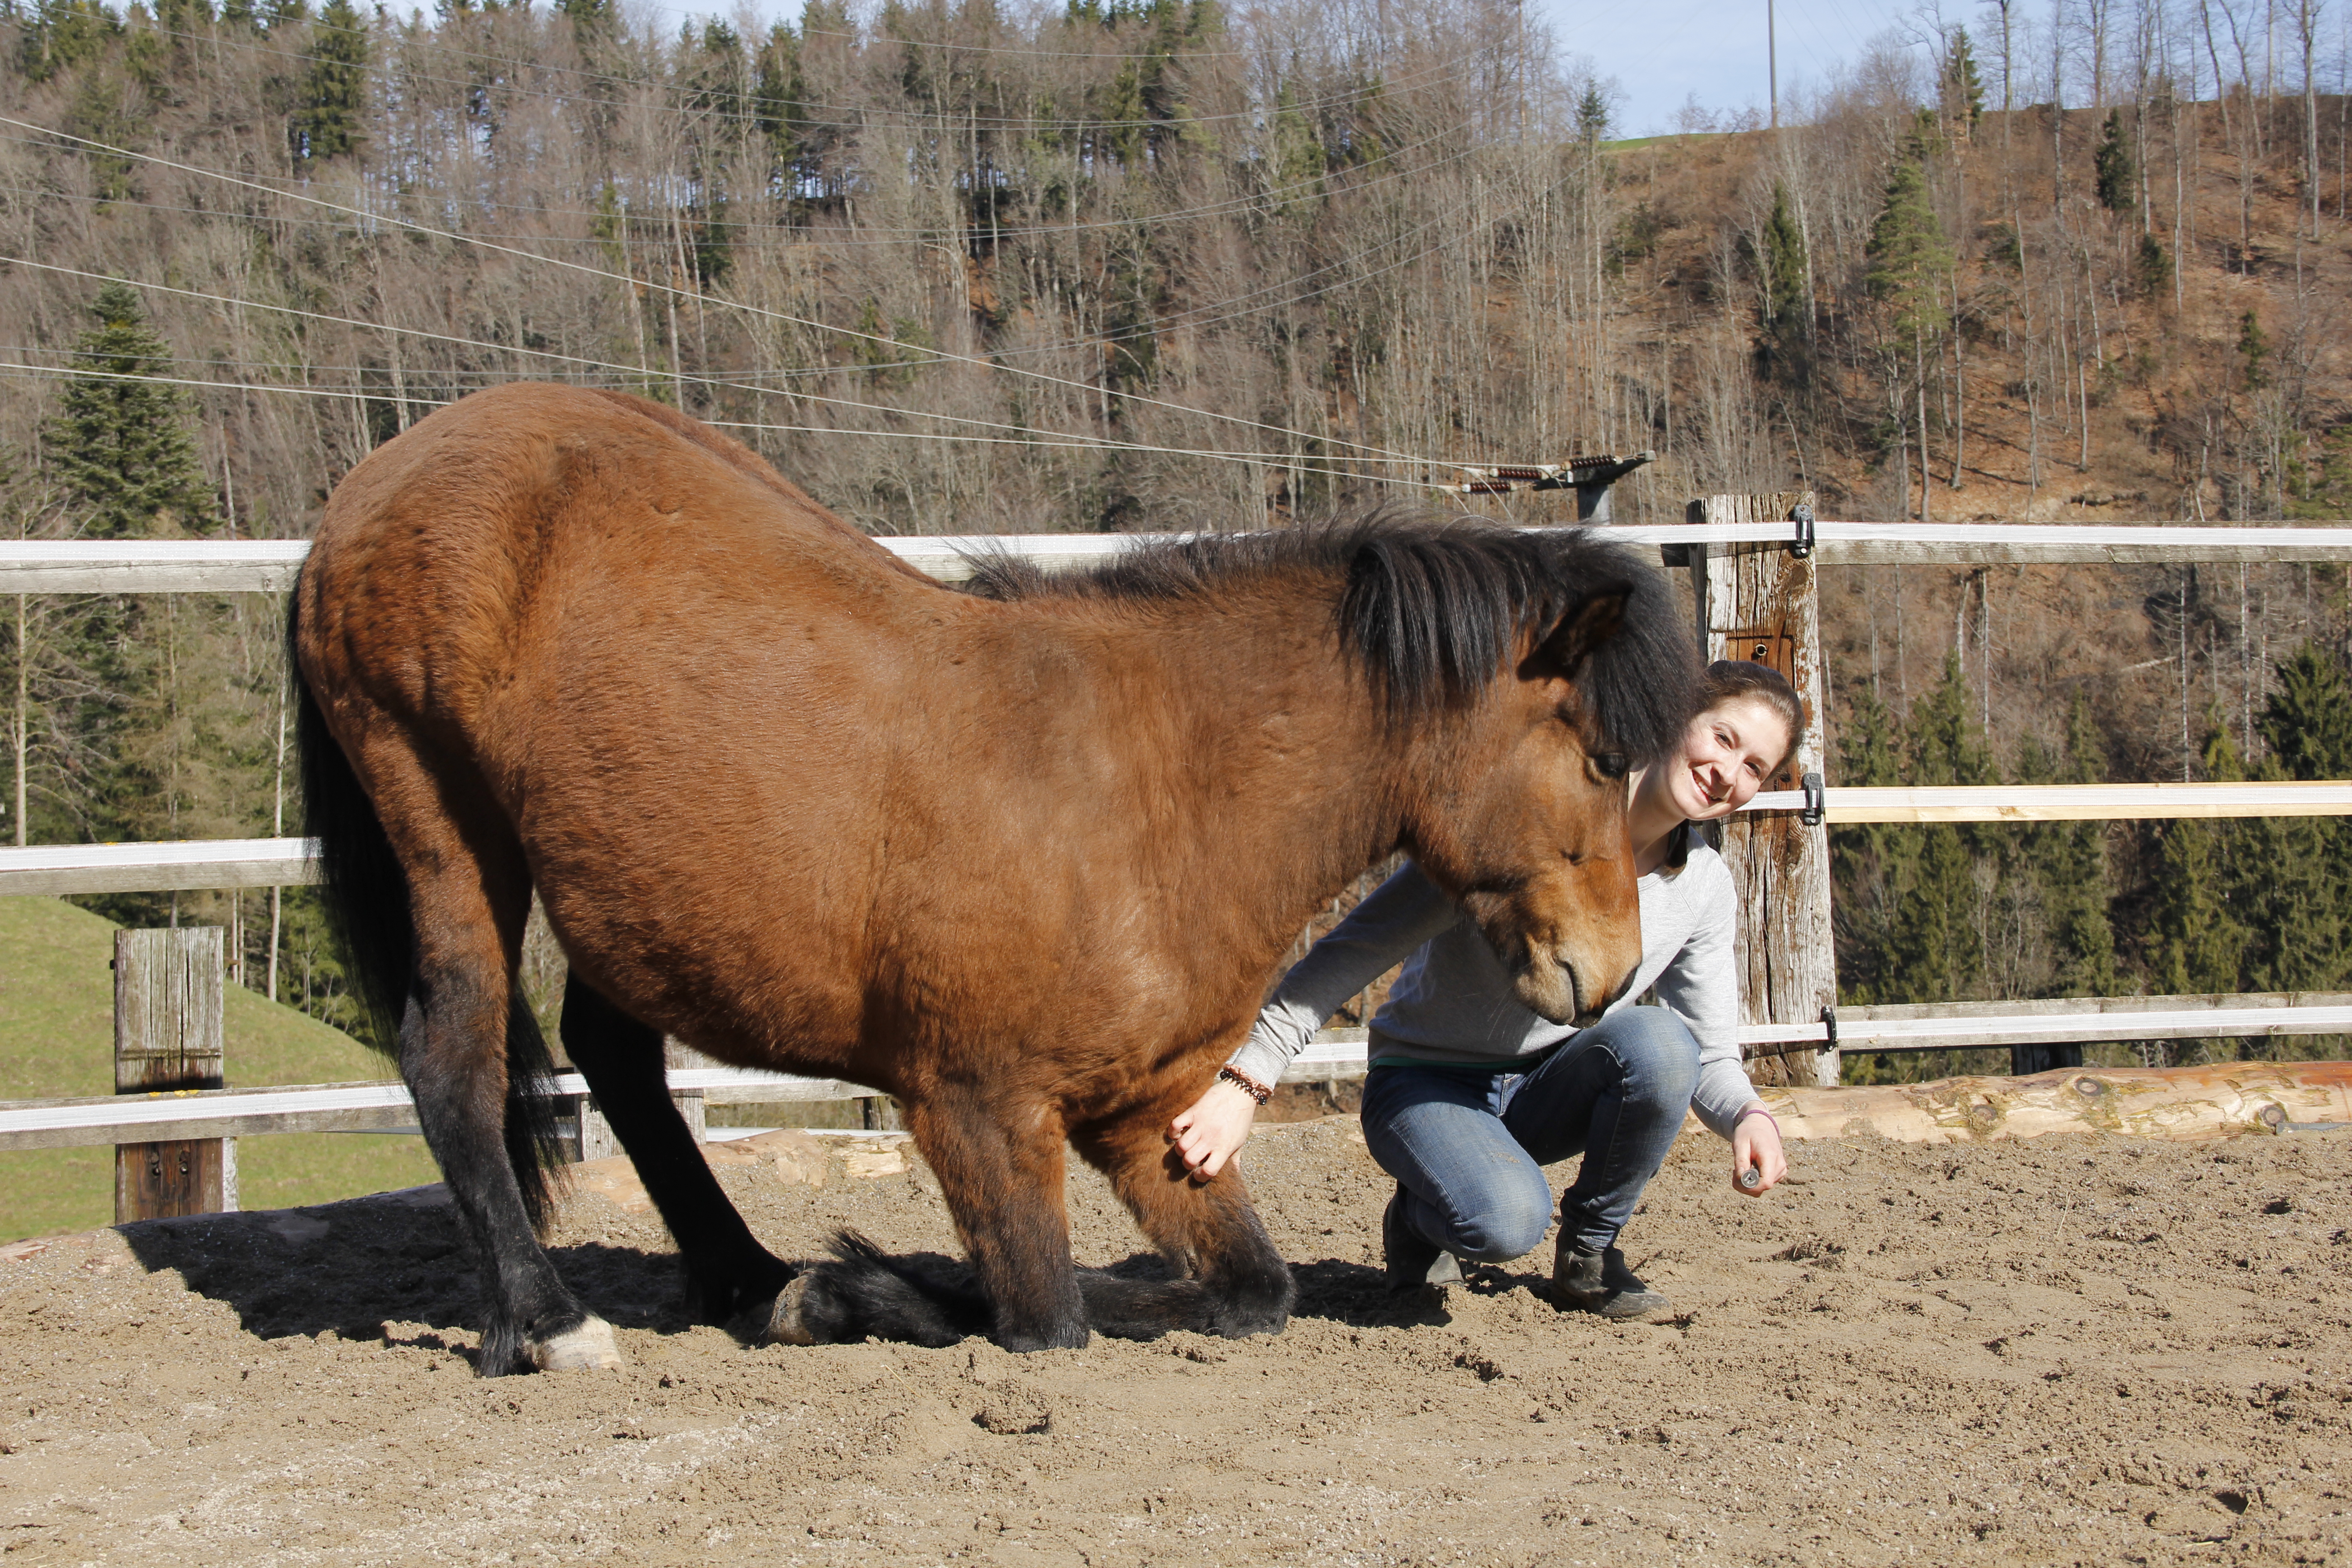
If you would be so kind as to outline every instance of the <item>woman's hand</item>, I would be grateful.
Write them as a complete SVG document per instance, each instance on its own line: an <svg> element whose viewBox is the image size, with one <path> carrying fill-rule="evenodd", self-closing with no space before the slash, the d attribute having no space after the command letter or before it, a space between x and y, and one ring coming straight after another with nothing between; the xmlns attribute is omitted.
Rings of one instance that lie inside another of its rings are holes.
<svg viewBox="0 0 2352 1568"><path fill-rule="evenodd" d="M1195 1182L1204 1183L1216 1176L1240 1148L1251 1131L1257 1106L1251 1094L1221 1078L1195 1102L1172 1121L1167 1136Z"/></svg>
<svg viewBox="0 0 2352 1568"><path fill-rule="evenodd" d="M1750 1197L1763 1194L1786 1175L1787 1166L1777 1122L1763 1110L1761 1101L1757 1101L1751 1109L1741 1112L1731 1135L1733 1156L1733 1184L1736 1190ZM1760 1179L1751 1187L1743 1179L1751 1168L1759 1172Z"/></svg>

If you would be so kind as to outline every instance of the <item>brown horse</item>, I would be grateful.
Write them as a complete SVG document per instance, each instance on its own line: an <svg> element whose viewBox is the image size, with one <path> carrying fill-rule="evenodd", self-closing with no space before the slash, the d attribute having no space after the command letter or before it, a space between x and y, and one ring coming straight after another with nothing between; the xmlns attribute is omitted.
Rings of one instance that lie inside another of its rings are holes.
<svg viewBox="0 0 2352 1568"><path fill-rule="evenodd" d="M845 526L740 445L667 408L614 393L511 384L450 405L367 458L333 494L290 609L308 808L363 992L397 1022L398 1063L480 1261L488 1302L479 1371L618 1363L610 1328L583 1310L539 1246L552 1121L532 1085L550 1059L514 981L533 888L572 965L562 1036L681 1247L694 1310L717 1321L780 1297L774 1331L796 1342L878 1332L938 1343L977 1327L1020 1350L1184 1326L1236 1335L1280 1330L1294 1291L1235 1175L1189 1182L1161 1134L1247 1031L1276 962L1315 908L1370 862L1406 848L1518 963L1520 997L1555 1020L1596 1014L1637 964L1638 919L1622 818L1625 768L1677 739L1691 705L1696 658L1658 574L1581 532L1521 533L1472 521L1383 521L1148 547L1075 579L982 562L976 593L942 587ZM969 1251L976 1284L962 1290L854 1245L800 1278L755 1241L710 1175L664 1089L665 1031L728 1063L848 1079L897 1095ZM1129 1282L1075 1271L1061 1195L1066 1146L1106 1171L1177 1278Z"/></svg>

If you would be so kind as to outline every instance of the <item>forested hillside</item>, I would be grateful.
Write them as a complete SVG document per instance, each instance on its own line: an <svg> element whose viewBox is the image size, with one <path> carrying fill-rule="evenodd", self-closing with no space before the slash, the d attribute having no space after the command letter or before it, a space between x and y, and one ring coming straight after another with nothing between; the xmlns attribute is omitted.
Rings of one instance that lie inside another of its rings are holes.
<svg viewBox="0 0 2352 1568"><path fill-rule="evenodd" d="M337 479L371 447L468 389L524 376L630 388L724 424L857 525L878 533L1274 527L1382 500L1442 500L1451 465L1653 449L1660 459L1621 488L1622 519L1673 519L1696 493L1809 487L1832 517L2226 519L2342 516L2352 505L2352 409L2345 343L2352 102L2315 9L2077 4L1876 47L1769 131L1691 111L1686 136L1615 142L1607 62L1575 63L1500 0L1221 7L1212 0L1074 0L1064 9L813 1L796 23L617 9L606 0L363 14L350 4L0 0L0 445L6 531L38 537L301 536ZM2352 773L2340 571L1831 571L1833 779L2159 778ZM1856 999L2349 984L2348 888L2334 823L1846 834L1840 841L1842 971ZM20 841L272 832L282 808L282 684L273 605L187 598L18 602L10 619L12 826ZM289 899L276 939L262 900L188 896L182 910L237 927L247 982L338 1016L338 973L304 899ZM1528 520L1558 515L1556 497L1473 502ZM157 900L116 899L108 912L152 919Z"/></svg>

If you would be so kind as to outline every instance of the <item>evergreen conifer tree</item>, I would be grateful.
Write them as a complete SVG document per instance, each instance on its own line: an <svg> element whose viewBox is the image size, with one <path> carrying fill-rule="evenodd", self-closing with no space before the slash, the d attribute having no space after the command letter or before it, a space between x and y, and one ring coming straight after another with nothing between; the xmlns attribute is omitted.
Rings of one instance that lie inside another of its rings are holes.
<svg viewBox="0 0 2352 1568"><path fill-rule="evenodd" d="M2352 779L2352 685L2342 659L2307 641L2273 671L2279 687L2269 696L2260 723L2264 741L2289 777L2300 780Z"/></svg>
<svg viewBox="0 0 2352 1568"><path fill-rule="evenodd" d="M1608 98L1597 82L1589 82L1579 97L1575 108L1575 129L1578 139L1590 150L1607 139L1612 117Z"/></svg>
<svg viewBox="0 0 2352 1568"><path fill-rule="evenodd" d="M81 334L72 360L79 374L67 382L59 410L44 429L49 461L68 492L87 510L82 536L101 539L163 537L211 531L215 517L213 489L198 461L188 423L193 412L182 389L153 378L169 374L173 362L169 348L149 324L135 292L123 283L104 284L89 310L98 325Z"/></svg>
<svg viewBox="0 0 2352 1568"><path fill-rule="evenodd" d="M1864 281L1870 295L1891 305L1895 331L1903 335L1940 327L1943 320L1944 280L1955 266L1955 255L1929 198L1921 150L1916 145L1894 166L1865 247L1867 264Z"/></svg>
<svg viewBox="0 0 2352 1568"><path fill-rule="evenodd" d="M1833 916L1839 942L1838 971L1842 1001L1859 1005L1883 999L1885 964L1895 912L1902 891L1909 883L1917 848L1917 837L1897 824L1868 824L1831 828ZM1840 727L1838 783L1859 786L1892 786L1903 783L1903 737L1899 721L1870 686L1861 689L1847 721Z"/></svg>
<svg viewBox="0 0 2352 1568"><path fill-rule="evenodd" d="M2170 994L2238 992L2250 934L2231 906L2229 847L2217 823L2184 817L2163 823L2149 931L2151 983L2158 993ZM2243 768L2224 726L2210 732L2202 753L2207 779L2221 783L2242 777Z"/></svg>
<svg viewBox="0 0 2352 1568"><path fill-rule="evenodd" d="M228 799L239 793L223 752L240 706L231 699L232 664L218 645L227 610L217 596L186 595L151 599L96 595L78 602L71 619L57 630L58 651L82 677L70 697L52 704L50 719L63 760L57 794L60 808L80 833L95 839L153 839L215 836L235 818ZM172 369L170 350L147 321L135 293L119 281L103 286L90 308L96 324L81 336L58 415L45 426L46 459L84 538L164 538L212 531L216 517L212 489L196 458L188 403L183 391L157 378ZM83 900L118 921L154 921L169 902L169 895L121 894Z"/></svg>
<svg viewBox="0 0 2352 1568"><path fill-rule="evenodd" d="M772 160L777 167L789 168L799 157L803 122L807 117L798 41L787 23L774 23L755 57L754 111L757 129L767 138Z"/></svg>
<svg viewBox="0 0 2352 1568"><path fill-rule="evenodd" d="M2095 189L2100 205L2119 215L2136 209L2137 171L2119 108L2109 111L2094 154Z"/></svg>
<svg viewBox="0 0 2352 1568"><path fill-rule="evenodd" d="M29 79L38 83L99 58L123 31L121 21L100 0L35 0L17 34L19 70Z"/></svg>
<svg viewBox="0 0 2352 1568"><path fill-rule="evenodd" d="M2025 830L2020 847L2027 850L2053 952L2050 995L2093 996L2113 994L2116 983L2116 944L2108 912L2109 872L2106 825L2098 821L2043 825ZM2107 773L2105 741L2095 721L2087 697L2078 688L2070 709L2065 746L2049 782L2081 785L2104 782Z"/></svg>
<svg viewBox="0 0 2352 1568"><path fill-rule="evenodd" d="M1920 828L1917 861L1895 907L1890 931L1884 1000L1907 1002L1956 1001L1969 994L1982 971L1981 900L1972 840L1953 824L1932 824ZM1910 725L1912 782L1923 785L1979 784L1990 780L1990 760L1979 732L1968 717L1968 691L1957 651L1948 656L1944 676L1934 691L1914 710Z"/></svg>
<svg viewBox="0 0 2352 1568"><path fill-rule="evenodd" d="M1985 96L1967 28L1956 26L1950 34L1942 79L1946 113L1965 132L1972 132L1981 118Z"/></svg>
<svg viewBox="0 0 2352 1568"><path fill-rule="evenodd" d="M2255 818L2238 825L2243 843L2231 882L2247 927L2245 966L2248 985L2262 991L2335 990L2352 983L2352 868L2344 864L2347 837L2341 819L2331 817ZM2268 700L2259 725L2270 752L2257 776L2312 780L2352 778L2352 680L2335 655L2307 643L2274 668L2278 685Z"/></svg>
<svg viewBox="0 0 2352 1568"><path fill-rule="evenodd" d="M1772 205L1763 226L1759 255L1764 287L1763 328L1777 348L1784 349L1803 338L1813 313L1808 291L1808 259L1802 230L1795 218L1785 184L1775 182Z"/></svg>
<svg viewBox="0 0 2352 1568"><path fill-rule="evenodd" d="M366 95L370 37L364 21L348 0L331 0L311 26L309 59L299 102L289 123L289 135L297 162L313 163L345 155L361 145L368 105Z"/></svg>

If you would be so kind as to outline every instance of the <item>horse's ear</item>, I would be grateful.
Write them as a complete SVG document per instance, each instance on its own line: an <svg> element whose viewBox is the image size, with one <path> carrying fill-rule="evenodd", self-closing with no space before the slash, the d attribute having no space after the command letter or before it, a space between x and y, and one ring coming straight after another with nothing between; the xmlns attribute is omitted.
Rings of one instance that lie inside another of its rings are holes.
<svg viewBox="0 0 2352 1568"><path fill-rule="evenodd" d="M1591 654L1616 635L1623 626L1633 590L1630 582L1605 582L1595 586L1541 636L1528 659L1529 672L1575 679Z"/></svg>

